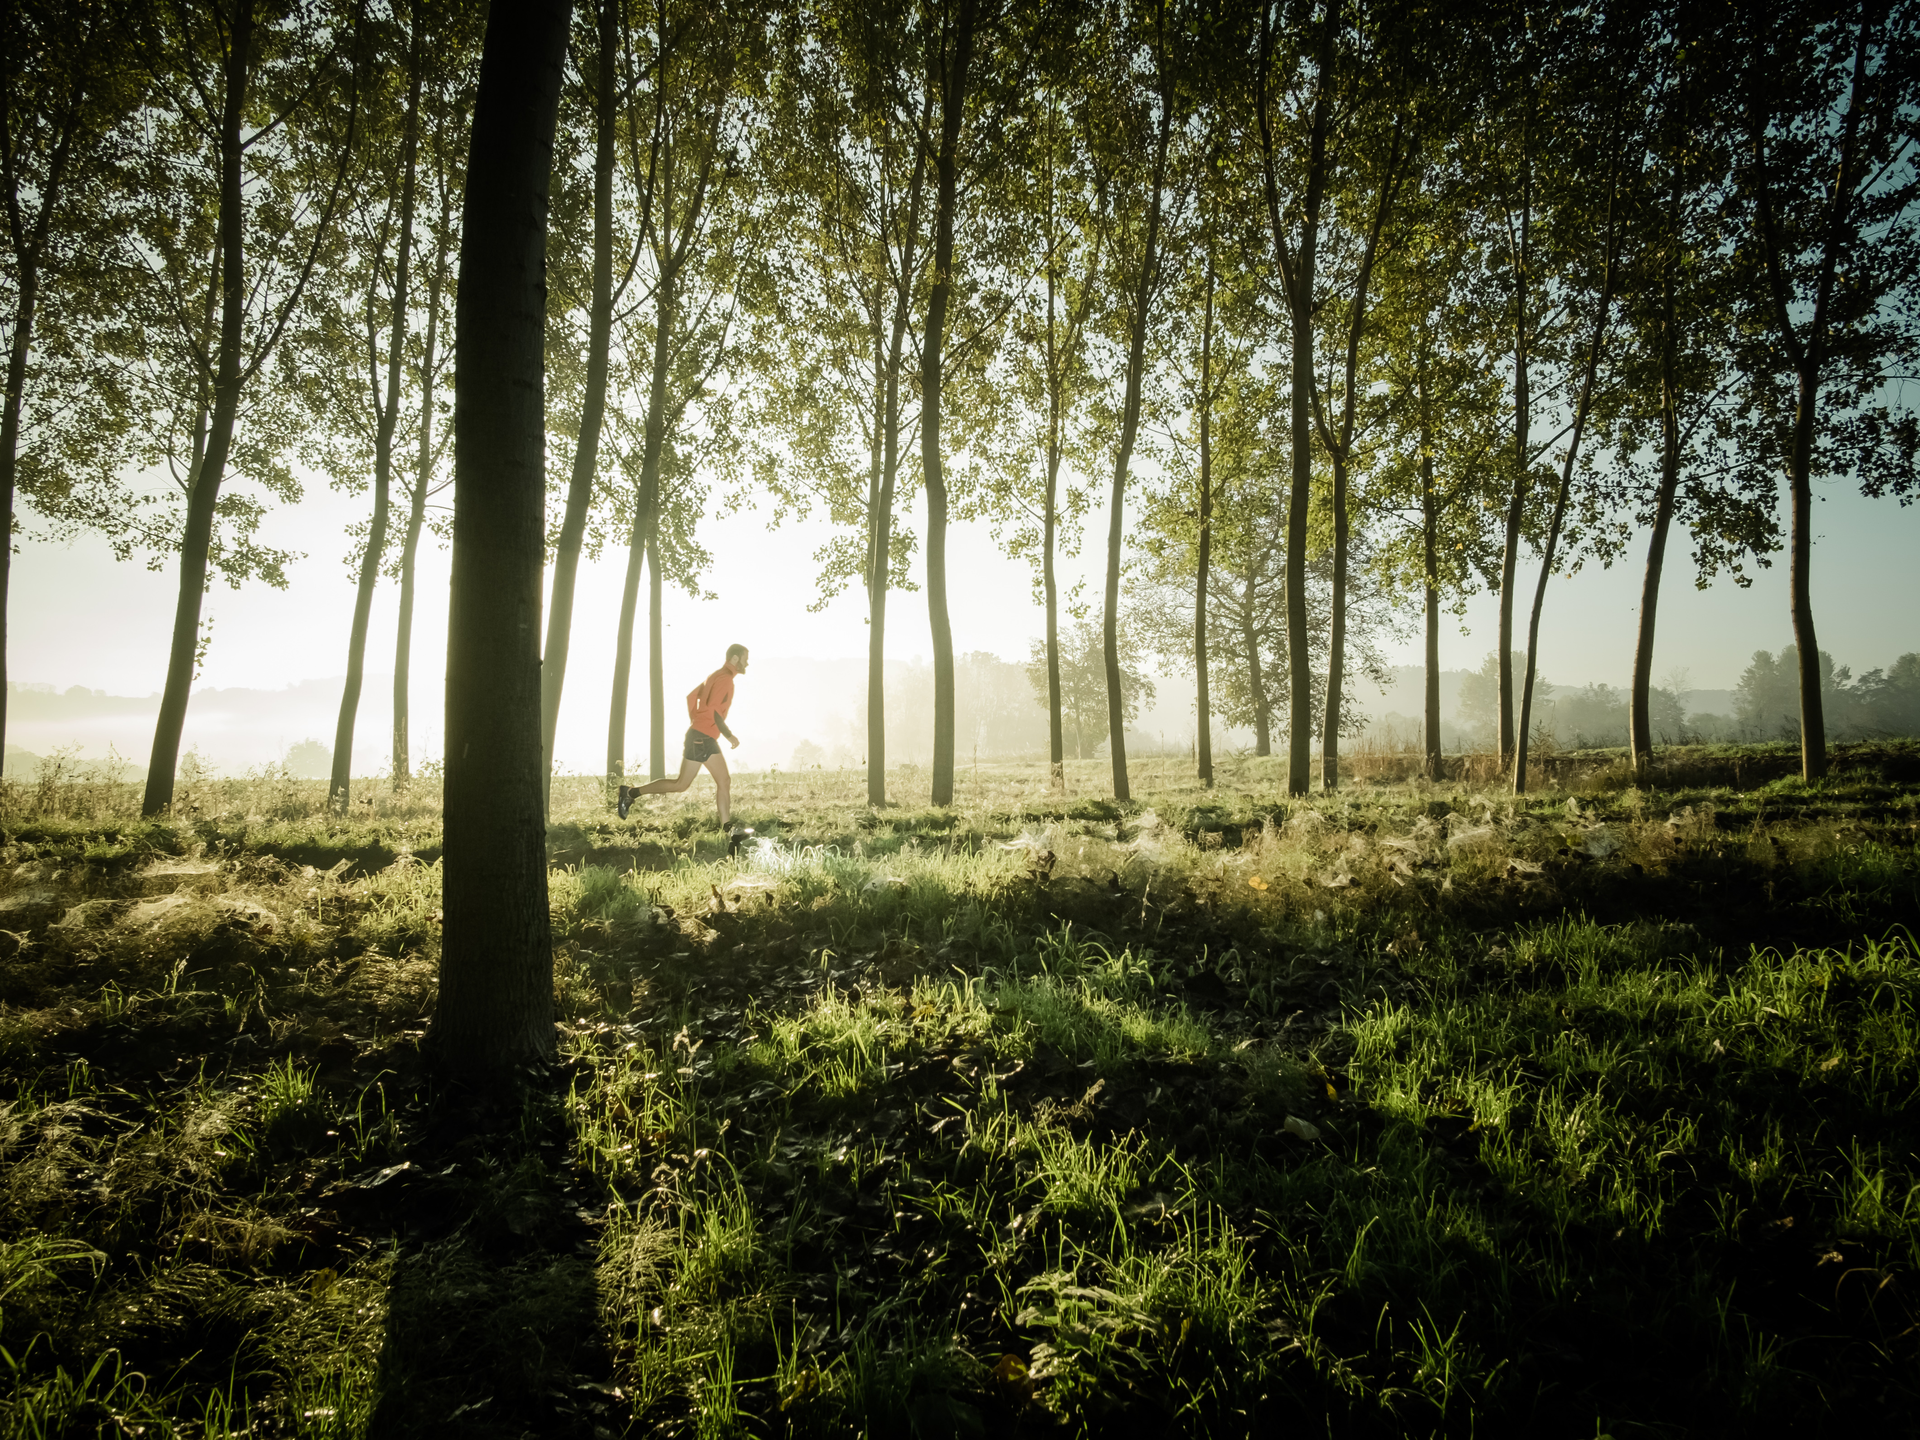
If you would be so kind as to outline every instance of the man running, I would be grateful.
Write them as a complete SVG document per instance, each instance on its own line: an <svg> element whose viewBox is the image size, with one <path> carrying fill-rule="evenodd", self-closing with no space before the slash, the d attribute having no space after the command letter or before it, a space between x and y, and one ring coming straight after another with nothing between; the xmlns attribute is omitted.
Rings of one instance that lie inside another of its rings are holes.
<svg viewBox="0 0 1920 1440"><path fill-rule="evenodd" d="M679 793L688 790L703 764L715 780L720 825L724 828L730 824L730 774L720 747L721 735L736 749L739 742L725 722L734 693L734 677L747 672L748 649L736 643L728 648L724 664L686 696L690 724L683 743L683 761L678 777L635 787L619 786L618 815L625 820L634 801L644 795Z"/></svg>

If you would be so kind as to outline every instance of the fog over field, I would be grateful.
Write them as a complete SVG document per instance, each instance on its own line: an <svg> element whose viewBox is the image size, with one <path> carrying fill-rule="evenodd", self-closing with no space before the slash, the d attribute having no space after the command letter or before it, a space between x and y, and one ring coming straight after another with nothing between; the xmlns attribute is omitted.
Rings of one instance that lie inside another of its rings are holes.
<svg viewBox="0 0 1920 1440"><path fill-rule="evenodd" d="M791 521L773 532L753 510L709 518L714 564L707 595L665 594L669 749L678 735L680 698L737 638L756 656L736 701L737 769L789 768L802 741L820 747L827 763L860 764L865 675L863 605L849 592L813 611L813 550L828 534L824 524ZM93 760L114 749L135 774L143 770L163 675L171 576L114 560L104 543L85 539L69 544L23 543L15 564L16 619L9 746L39 756L69 745ZM214 639L188 713L185 744L216 770L237 772L285 760L290 747L308 738L331 745L352 594L335 549L355 502L315 487L298 509L272 514L262 527L273 542L306 549L283 592L258 583L208 595ZM1822 512L1821 591L1822 647L1859 673L1920 648L1919 511L1837 490ZM1777 652L1789 641L1784 563L1757 571L1753 586L1694 587L1692 565L1681 563L1665 597L1655 682L1688 672L1687 712L1731 714L1733 690L1756 649ZM982 754L1039 754L1045 747L1045 711L1015 670L1043 623L1025 565L1004 555L985 524L955 526L956 563L968 597L955 607L955 651L994 655L1007 666L1007 703L1024 720L982 745ZM1554 591L1543 618L1542 673L1559 688L1627 684L1639 574L1630 566L1584 568ZM613 629L619 606L619 567L611 557L582 566L574 652L556 759L563 772L598 773L604 754ZM890 756L924 764L930 741L925 601L919 592L896 597L888 650ZM441 671L435 657L445 635L446 552L423 551L413 687L413 751L420 761L440 755ZM374 776L386 765L391 721L392 592L377 591L353 771ZM1464 618L1443 617L1442 721L1457 724L1460 683L1493 649L1495 599L1484 592L1469 597ZM1360 707L1373 717L1420 715L1418 615L1410 611L1383 649L1389 683L1357 682ZM1192 675L1157 674L1155 697L1129 731L1129 748L1186 750L1194 736ZM629 715L629 755L645 753L644 658ZM1087 546L1063 571L1065 585L1098 577ZM1252 734L1215 725L1216 744L1250 747ZM962 719L961 763L972 753ZM1866 563L1839 565L1841 552Z"/></svg>

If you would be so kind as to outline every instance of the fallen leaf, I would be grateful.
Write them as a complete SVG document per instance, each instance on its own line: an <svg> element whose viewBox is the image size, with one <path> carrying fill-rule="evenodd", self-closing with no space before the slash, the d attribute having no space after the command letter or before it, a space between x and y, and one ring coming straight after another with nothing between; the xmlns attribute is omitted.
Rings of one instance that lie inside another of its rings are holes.
<svg viewBox="0 0 1920 1440"><path fill-rule="evenodd" d="M1256 875L1249 877L1247 883L1250 888L1260 891L1264 891L1270 888L1267 882L1260 876Z"/></svg>
<svg viewBox="0 0 1920 1440"><path fill-rule="evenodd" d="M1283 1130L1301 1140L1310 1142L1318 1140L1320 1133L1317 1127L1298 1117L1290 1115L1284 1121ZM1328 1086L1330 1093L1332 1087Z"/></svg>

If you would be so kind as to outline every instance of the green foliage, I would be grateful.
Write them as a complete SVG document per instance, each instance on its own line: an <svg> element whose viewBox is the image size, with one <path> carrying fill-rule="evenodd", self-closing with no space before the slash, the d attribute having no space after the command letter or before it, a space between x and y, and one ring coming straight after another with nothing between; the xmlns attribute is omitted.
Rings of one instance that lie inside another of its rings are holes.
<svg viewBox="0 0 1920 1440"><path fill-rule="evenodd" d="M1237 1434L1311 1412L1354 1434L1680 1424L1700 1433L1893 1421L1914 1387L1895 1350L1920 1207L1908 1097L1920 1079L1920 877L1914 792L1889 748L1819 786L1773 780L1786 747L1701 753L1698 776L1757 775L1760 785L1652 792L1595 772L1585 788L1521 800L1460 785L1370 786L1322 803L1275 805L1273 762L1225 759L1212 792L1162 766L1130 805L1052 795L1039 768L994 770L972 810L866 809L857 775L742 778L742 811L765 841L731 857L692 796L615 826L590 782L557 786L550 890L564 1063L484 1096L435 1085L418 1049L433 1006L439 892L430 825L387 818L226 820L215 844L179 822L107 829L56 817L7 831L0 905L47 890L10 936L0 1074L0 1347L11 1358L6 1423L20 1433L117 1414L164 1434L236 1433L252 1414L314 1436L418 1430L458 1411L471 1433L732 1433L776 1422L799 1434L983 1433L1138 1422ZM323 870L275 854L324 844L368 859Z"/></svg>

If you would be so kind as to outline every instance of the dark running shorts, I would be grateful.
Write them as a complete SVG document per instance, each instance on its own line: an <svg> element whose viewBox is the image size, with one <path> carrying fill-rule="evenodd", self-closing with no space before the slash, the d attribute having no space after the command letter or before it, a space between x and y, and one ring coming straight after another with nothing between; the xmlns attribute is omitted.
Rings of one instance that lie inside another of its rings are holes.
<svg viewBox="0 0 1920 1440"><path fill-rule="evenodd" d="M703 764L721 751L719 738L708 736L692 727L688 727L684 741L683 754L685 760L698 764Z"/></svg>

